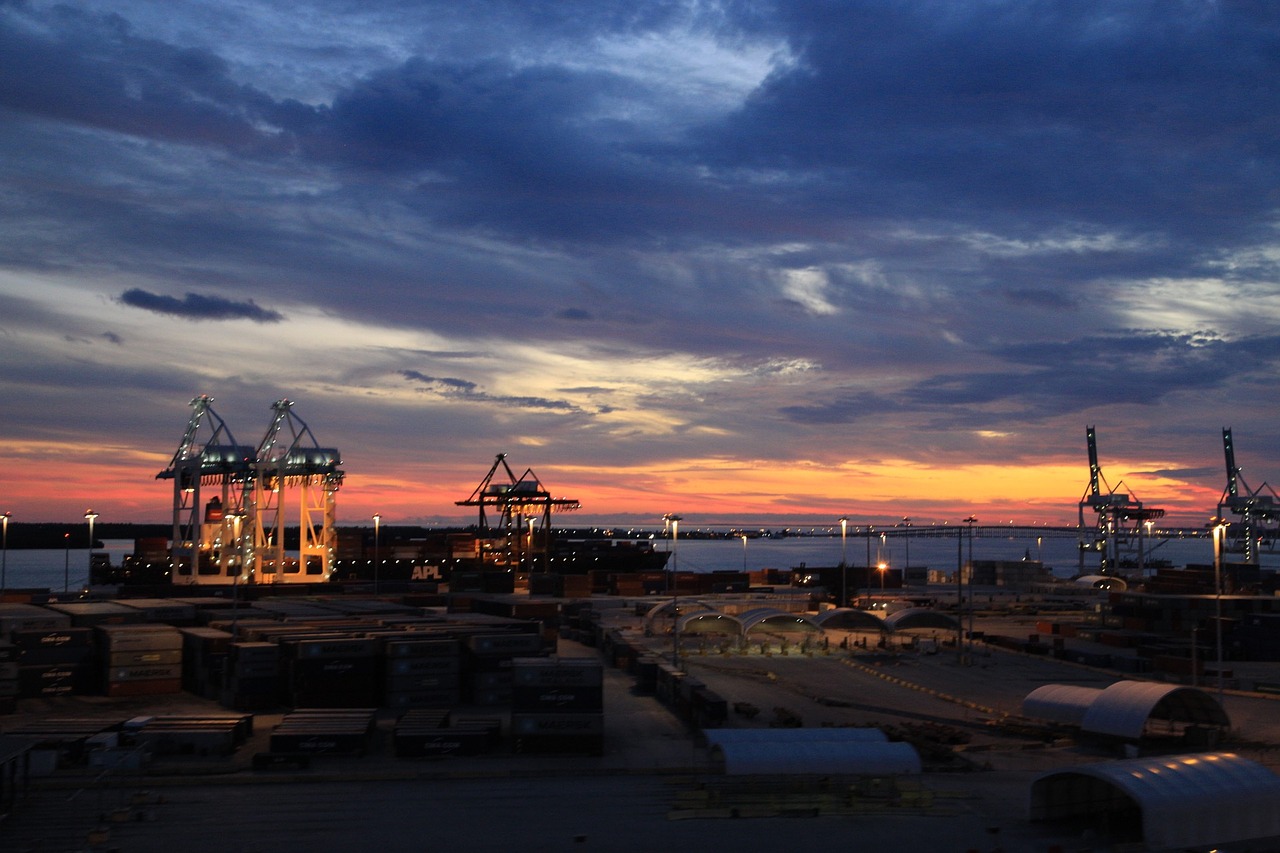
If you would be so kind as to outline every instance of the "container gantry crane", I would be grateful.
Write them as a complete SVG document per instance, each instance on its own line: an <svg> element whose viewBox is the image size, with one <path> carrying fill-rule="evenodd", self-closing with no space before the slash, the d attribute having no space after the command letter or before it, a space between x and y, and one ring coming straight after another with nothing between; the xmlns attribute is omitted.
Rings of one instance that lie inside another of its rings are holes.
<svg viewBox="0 0 1280 853"><path fill-rule="evenodd" d="M293 402L283 398L272 404L273 418L254 455L252 465L253 481L250 524L253 532L250 561L260 583L327 582L332 571L336 549L336 494L344 478L339 450L320 447L308 425L292 411ZM296 487L299 499L299 557L297 563L286 559L284 537L284 501L290 487Z"/></svg>
<svg viewBox="0 0 1280 853"><path fill-rule="evenodd" d="M1148 508L1130 494L1118 491L1123 482L1112 488L1103 475L1098 461L1095 427L1087 426L1086 433L1090 471L1089 485L1079 504L1080 560L1080 572L1084 574L1084 555L1087 550L1100 553L1099 573L1104 574L1115 574L1121 566L1120 546L1136 538L1138 546L1136 567L1140 574L1145 568L1145 535L1150 522L1163 517L1165 513L1164 509ZM1097 515L1092 541L1085 541L1085 509L1091 509Z"/></svg>
<svg viewBox="0 0 1280 853"><path fill-rule="evenodd" d="M173 481L171 565L171 581L175 583L226 583L244 568L245 519L247 511L246 495L251 481L254 447L237 443L225 421L213 410L213 397L202 395L191 400L191 412L184 435L168 467L155 476ZM202 503L204 486L217 490L207 503Z"/></svg>
<svg viewBox="0 0 1280 853"><path fill-rule="evenodd" d="M572 511L581 507L577 499L553 497L530 468L517 478L507 462L505 453L499 453L485 476L467 499L454 502L459 506L478 507L478 529L481 535L495 529L501 532L504 542L501 554L490 554L496 561L505 562L509 568L519 567L523 562L526 571L534 568L538 557L542 557L545 569L551 545L551 515L553 511ZM486 509L497 510L497 526L491 525ZM532 523L541 517L541 537L536 537Z"/></svg>
<svg viewBox="0 0 1280 853"><path fill-rule="evenodd" d="M1218 505L1218 519L1225 520L1227 512L1240 517L1240 524L1227 526L1226 549L1240 554L1244 563L1256 565L1260 560L1260 552L1263 546L1273 547L1280 522L1280 497L1265 481L1256 489L1250 489L1243 477L1241 468L1236 465L1231 428L1222 428L1227 477L1227 482Z"/></svg>

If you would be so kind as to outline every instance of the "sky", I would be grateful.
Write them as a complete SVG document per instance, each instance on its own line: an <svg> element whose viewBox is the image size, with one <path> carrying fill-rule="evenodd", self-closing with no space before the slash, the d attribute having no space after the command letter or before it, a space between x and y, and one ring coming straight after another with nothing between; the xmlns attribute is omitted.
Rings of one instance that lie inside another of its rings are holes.
<svg viewBox="0 0 1280 853"><path fill-rule="evenodd" d="M338 523L445 524L474 517L461 507L498 454L583 508L557 523L656 523L667 512L697 524L835 521L1074 523L1089 477L1085 430L1094 425L1106 488L1130 494L1180 524L1203 525L1226 486L1221 429L1229 426L1248 488L1280 480L1280 218L1280 6L1266 2L765 0L553 0L98 0L88 3L0 0L0 508L19 521L72 521L93 506L103 522L169 519L167 468L201 394L242 444L257 445L279 399L344 461Z"/></svg>

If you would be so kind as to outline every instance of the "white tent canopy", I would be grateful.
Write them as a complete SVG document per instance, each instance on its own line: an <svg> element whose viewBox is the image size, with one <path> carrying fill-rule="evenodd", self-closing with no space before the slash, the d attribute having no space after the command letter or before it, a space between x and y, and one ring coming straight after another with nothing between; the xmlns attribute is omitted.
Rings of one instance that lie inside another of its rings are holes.
<svg viewBox="0 0 1280 853"><path fill-rule="evenodd" d="M1229 728L1231 720L1213 697L1199 689L1164 683L1135 681L1119 681L1103 689L1071 685L1051 684L1037 688L1024 698L1022 708L1025 716L1078 726L1087 733L1133 740L1141 739L1151 719L1176 724L1202 725Z"/></svg>
<svg viewBox="0 0 1280 853"><path fill-rule="evenodd" d="M1141 839L1147 849L1183 849L1193 847L1214 846L1280 837L1280 778L1267 768L1231 753L1202 754L1134 759L1081 766L1044 775L1033 782L1031 790L1030 820L1037 821L1080 819L1107 827L1113 833L1118 828L1141 833Z"/></svg>
<svg viewBox="0 0 1280 853"><path fill-rule="evenodd" d="M1098 696L1102 693L1102 689L1075 685L1049 684L1035 689L1022 700L1022 713L1027 716L1048 721L1077 726L1082 724L1089 707Z"/></svg>
<svg viewBox="0 0 1280 853"><path fill-rule="evenodd" d="M1155 719L1229 727L1230 722L1225 712L1212 696L1195 688L1155 682L1121 681L1108 687L1090 704L1082 722L1082 729L1091 733L1133 739L1141 737L1149 719Z"/></svg>

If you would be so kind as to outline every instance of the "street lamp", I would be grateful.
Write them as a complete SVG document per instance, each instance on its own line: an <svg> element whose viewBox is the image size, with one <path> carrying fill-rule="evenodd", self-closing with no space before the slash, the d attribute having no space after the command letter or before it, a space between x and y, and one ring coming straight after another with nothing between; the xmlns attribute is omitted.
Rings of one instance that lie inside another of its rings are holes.
<svg viewBox="0 0 1280 853"><path fill-rule="evenodd" d="M671 581L673 622L672 633L673 642L672 651L672 665L679 666L678 628L679 624L678 589L677 569L678 563L678 528L681 516L673 514L669 514L663 517L670 524L671 538L671 556L672 566L670 574Z"/></svg>
<svg viewBox="0 0 1280 853"><path fill-rule="evenodd" d="M888 567L887 563L882 561L877 566L880 576L880 582L882 597L885 591L885 574Z"/></svg>
<svg viewBox="0 0 1280 853"><path fill-rule="evenodd" d="M905 528L904 539L904 547L905 551L904 562L904 581L905 579L905 574L909 572L910 565L909 550L911 519L910 517L903 517L903 523Z"/></svg>
<svg viewBox="0 0 1280 853"><path fill-rule="evenodd" d="M64 533L64 595L69 591L69 561L70 539L70 532Z"/></svg>
<svg viewBox="0 0 1280 853"><path fill-rule="evenodd" d="M743 545L743 570L745 574L748 571L747 566L747 547L748 537L745 533L740 535Z"/></svg>
<svg viewBox="0 0 1280 853"><path fill-rule="evenodd" d="M379 542L381 515L376 512L372 517L374 522L375 530L374 555L374 594L377 595L379 591Z"/></svg>
<svg viewBox="0 0 1280 853"><path fill-rule="evenodd" d="M91 575L92 564L93 560L94 538L94 524L99 515L91 509L87 509L84 516L88 522L89 546L88 567Z"/></svg>
<svg viewBox="0 0 1280 853"><path fill-rule="evenodd" d="M1211 522L1213 526L1214 572L1215 578L1215 627L1217 680L1219 699L1219 705L1223 700L1223 662L1221 601L1222 597L1222 584L1221 577L1223 541L1224 532L1227 525L1221 518L1214 518Z"/></svg>
<svg viewBox="0 0 1280 853"><path fill-rule="evenodd" d="M973 529L978 519L971 515L964 520L968 527L968 571L969 605L968 621L969 627L969 647L971 654L973 646L974 594L973 539Z"/></svg>
<svg viewBox="0 0 1280 853"><path fill-rule="evenodd" d="M844 607L848 606L847 587L847 560L846 556L847 552L846 545L848 518L843 516L838 519L841 529L841 563L840 561L842 586L841 591L841 600L839 606Z"/></svg>
<svg viewBox="0 0 1280 853"><path fill-rule="evenodd" d="M869 574L871 570L872 563L871 558L871 538L873 534L873 527L868 524L866 532L866 559L864 573L865 574L868 588L868 597L870 594L870 581Z"/></svg>
<svg viewBox="0 0 1280 853"><path fill-rule="evenodd" d="M10 512L4 512L0 517L0 522L3 526L3 543L0 560L0 590L7 588L7 530L11 514Z"/></svg>

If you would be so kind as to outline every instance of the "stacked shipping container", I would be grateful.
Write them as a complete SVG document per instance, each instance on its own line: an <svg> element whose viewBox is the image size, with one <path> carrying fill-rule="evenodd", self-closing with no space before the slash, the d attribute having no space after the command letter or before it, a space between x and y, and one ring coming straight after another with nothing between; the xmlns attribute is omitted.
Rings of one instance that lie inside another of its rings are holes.
<svg viewBox="0 0 1280 853"><path fill-rule="evenodd" d="M601 754L603 750L604 718L603 707L603 666L597 658L516 658L512 662L511 730L516 750L522 752L564 752Z"/></svg>

